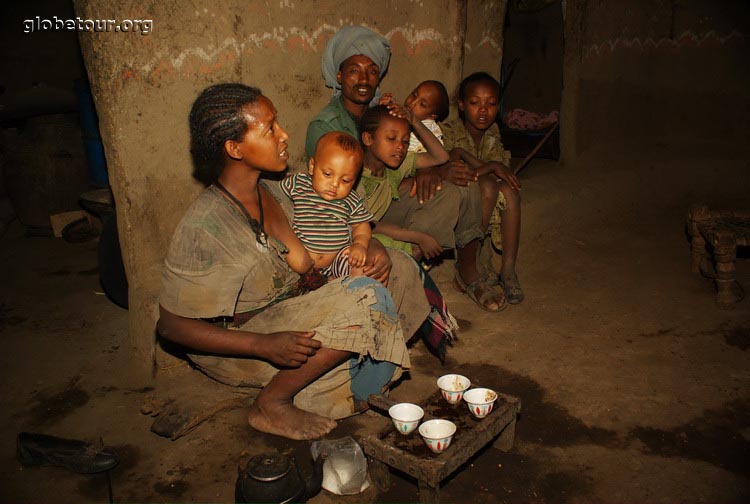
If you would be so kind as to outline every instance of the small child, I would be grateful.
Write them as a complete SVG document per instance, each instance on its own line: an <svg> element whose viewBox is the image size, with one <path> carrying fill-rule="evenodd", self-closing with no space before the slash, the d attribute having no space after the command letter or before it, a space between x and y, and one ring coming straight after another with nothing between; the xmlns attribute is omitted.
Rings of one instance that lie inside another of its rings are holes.
<svg viewBox="0 0 750 504"><path fill-rule="evenodd" d="M426 80L418 85L405 100L404 107L412 111L416 118L443 144L443 133L438 123L444 121L449 113L449 97L446 88L441 82L433 80ZM413 131L410 138L409 152L421 153L428 152Z"/></svg>
<svg viewBox="0 0 750 504"><path fill-rule="evenodd" d="M286 178L281 183L282 190L292 199L294 206L294 217L293 228L305 249L290 248L287 258L288 265L299 273L305 273L312 267L319 269L324 275L336 278L351 275L361 275L366 260L371 231L369 222L373 217L358 194L352 190L362 166L363 152L359 142L351 135L341 132L328 132L319 139L313 156L308 163L309 173L299 173Z"/></svg>
<svg viewBox="0 0 750 504"><path fill-rule="evenodd" d="M503 256L499 280L503 287L508 302L512 304L520 303L524 297L515 269L520 233L520 183L510 168L510 152L503 148L498 127L495 122L499 108L500 84L487 73L477 72L466 77L460 84L458 95L459 120L449 121L443 125L445 148L450 152L451 160L466 163L449 163L444 179L465 185L465 171L469 168L480 187L482 200L482 223L485 230L493 220L497 226L502 218L501 233Z"/></svg>

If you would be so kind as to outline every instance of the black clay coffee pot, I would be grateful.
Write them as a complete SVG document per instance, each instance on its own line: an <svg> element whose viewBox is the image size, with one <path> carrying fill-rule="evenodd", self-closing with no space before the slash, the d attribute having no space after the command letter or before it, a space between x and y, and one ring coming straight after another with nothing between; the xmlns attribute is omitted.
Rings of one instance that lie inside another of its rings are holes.
<svg viewBox="0 0 750 504"><path fill-rule="evenodd" d="M279 453L270 452L255 456L240 464L238 470L239 474L235 489L235 498L237 503L304 503L320 491L323 473L323 457L319 457L315 462L313 473L308 479L304 479L295 461Z"/></svg>

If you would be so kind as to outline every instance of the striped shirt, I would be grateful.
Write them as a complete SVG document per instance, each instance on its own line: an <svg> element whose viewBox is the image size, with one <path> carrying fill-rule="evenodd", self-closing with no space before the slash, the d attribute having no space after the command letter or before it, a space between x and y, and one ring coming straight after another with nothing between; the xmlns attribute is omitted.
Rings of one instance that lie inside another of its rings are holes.
<svg viewBox="0 0 750 504"><path fill-rule="evenodd" d="M351 191L345 198L337 200L327 201L322 198L313 190L311 176L306 173L299 173L284 179L281 183L281 187L284 193L292 199L294 206L293 229L307 250L318 253L329 253L336 252L351 243L351 226L372 220L373 216L367 209L362 199L355 191Z"/></svg>

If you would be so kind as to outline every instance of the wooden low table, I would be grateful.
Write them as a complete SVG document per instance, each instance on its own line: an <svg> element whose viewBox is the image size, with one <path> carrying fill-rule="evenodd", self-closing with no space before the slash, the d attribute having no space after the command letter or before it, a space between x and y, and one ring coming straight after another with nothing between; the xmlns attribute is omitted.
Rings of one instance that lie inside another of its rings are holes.
<svg viewBox="0 0 750 504"><path fill-rule="evenodd" d="M392 424L375 435L370 435L362 440L363 448L368 457L370 476L378 489L385 492L390 486L389 466L418 479L419 503L439 503L439 483L489 443L495 441L495 447L508 452L514 444L516 420L522 404L518 398L500 393L491 413L483 419L477 419L469 411L464 400L455 405L449 405L438 390L420 405L425 411L424 421L436 418L448 419L457 425L457 430L449 447L438 455L429 450L417 430L407 436L398 433ZM371 395L368 402L374 409L385 412L396 403L380 395Z"/></svg>
<svg viewBox="0 0 750 504"><path fill-rule="evenodd" d="M713 279L717 288L716 303L722 308L730 308L744 298L744 291L735 278L735 264L738 246L750 246L750 211L724 211L710 210L704 205L693 205L688 213L687 226L691 241L692 261L692 271Z"/></svg>

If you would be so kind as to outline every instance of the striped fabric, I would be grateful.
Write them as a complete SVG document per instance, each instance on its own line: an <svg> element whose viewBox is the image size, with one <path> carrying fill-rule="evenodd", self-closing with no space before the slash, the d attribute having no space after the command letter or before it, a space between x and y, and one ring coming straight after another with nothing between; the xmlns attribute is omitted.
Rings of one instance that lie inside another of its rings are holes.
<svg viewBox="0 0 750 504"><path fill-rule="evenodd" d="M372 221L373 216L367 209L361 197L353 190L346 198L339 200L327 201L320 197L313 189L310 175L306 173L299 173L284 179L281 184L282 189L292 200L294 204L294 216L293 229L307 250L318 253L329 253L336 252L351 243L351 225Z"/></svg>
<svg viewBox="0 0 750 504"><path fill-rule="evenodd" d="M320 270L323 275L333 278L339 278L349 276L351 272L351 266L349 262L349 257L350 247L346 246L340 250L330 265Z"/></svg>

